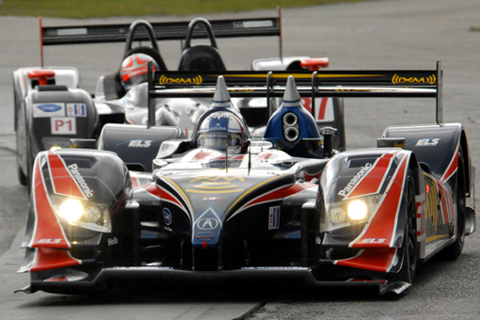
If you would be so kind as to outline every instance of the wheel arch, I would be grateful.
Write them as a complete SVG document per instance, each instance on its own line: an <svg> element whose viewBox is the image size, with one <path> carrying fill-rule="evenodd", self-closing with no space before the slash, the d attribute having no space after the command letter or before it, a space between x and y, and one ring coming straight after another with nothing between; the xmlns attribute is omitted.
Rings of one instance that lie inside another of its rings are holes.
<svg viewBox="0 0 480 320"><path fill-rule="evenodd" d="M410 156L410 160L408 164L408 168L412 173L412 174L414 181L415 196L421 195L422 191L423 189L424 191L424 186L421 182L423 181L422 177L423 173L423 171L419 162L415 154L412 152Z"/></svg>
<svg viewBox="0 0 480 320"><path fill-rule="evenodd" d="M471 197L473 193L474 187L473 188L474 182L473 172L468 142L467 137L465 132L462 128L459 144L462 151L464 170L465 188L466 188L465 192L467 197Z"/></svg>

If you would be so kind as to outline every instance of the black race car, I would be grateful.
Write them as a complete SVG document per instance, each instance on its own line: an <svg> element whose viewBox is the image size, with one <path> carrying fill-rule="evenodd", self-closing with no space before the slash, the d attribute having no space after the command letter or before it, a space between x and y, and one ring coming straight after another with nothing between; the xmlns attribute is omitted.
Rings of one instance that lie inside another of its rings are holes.
<svg viewBox="0 0 480 320"><path fill-rule="evenodd" d="M22 246L27 251L20 272L30 272L30 284L22 291L30 293L40 290L55 293L84 293L94 290L107 290L119 283L180 281L239 278L244 279L268 279L283 275L319 283L378 286L380 293L390 292L401 293L412 284L418 265L438 254L452 260L461 254L466 236L475 230L474 177L466 135L461 123L443 123L441 116L441 69L439 63L436 70L278 72L244 71L188 73L154 71L149 73L150 127L121 124L105 124L94 149L60 149L40 152L35 160L26 233ZM340 152L333 147L334 128L318 129L315 117L302 106L301 96L316 97L428 97L437 99L437 122L426 125L391 126L385 129L376 148ZM173 126L155 126L155 98L166 96L173 98L191 97L195 98L214 97L211 107L199 117L191 137L187 139L171 139L179 129ZM283 102L269 118L262 138L253 137L244 118L230 100L235 97L266 98L267 104L279 96Z"/></svg>

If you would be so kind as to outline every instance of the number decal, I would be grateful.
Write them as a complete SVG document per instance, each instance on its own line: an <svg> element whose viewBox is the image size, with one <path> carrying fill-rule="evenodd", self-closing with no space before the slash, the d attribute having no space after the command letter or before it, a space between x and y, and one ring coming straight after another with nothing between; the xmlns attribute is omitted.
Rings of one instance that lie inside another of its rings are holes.
<svg viewBox="0 0 480 320"><path fill-rule="evenodd" d="M333 99L329 98L316 98L315 101L315 120L318 122L329 122L334 121ZM311 98L302 98L302 102L305 108L311 113Z"/></svg>
<svg viewBox="0 0 480 320"><path fill-rule="evenodd" d="M49 118L51 119L51 134L62 135L72 135L76 134L76 120L75 118L67 117L57 117L53 118Z"/></svg>

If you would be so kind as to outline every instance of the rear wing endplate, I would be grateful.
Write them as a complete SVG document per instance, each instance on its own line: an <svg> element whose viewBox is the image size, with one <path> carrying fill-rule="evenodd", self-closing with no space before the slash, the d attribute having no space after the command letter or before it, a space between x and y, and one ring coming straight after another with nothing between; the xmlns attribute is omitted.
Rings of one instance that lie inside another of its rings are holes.
<svg viewBox="0 0 480 320"><path fill-rule="evenodd" d="M436 69L426 70L345 70L338 71L326 70L312 72L306 71L269 71L226 71L221 73L215 72L187 72L165 71L149 72L149 110L155 109L153 98L213 97L218 76L223 75L231 97L265 97L269 103L271 97L282 97L285 90L287 79L291 74L294 78L300 97L349 97L373 97L436 98L436 123L443 123L442 89L442 76L441 61L437 60Z"/></svg>
<svg viewBox="0 0 480 320"><path fill-rule="evenodd" d="M41 54L42 66L43 68L43 46L78 44L108 43L119 42L126 42L131 24L107 24L60 26L43 26L41 16L39 20ZM209 20L216 38L250 37L279 36L279 44L280 58L283 54L282 49L281 10L282 9L278 8L278 16L261 18L235 19ZM156 40L183 40L185 39L190 21L179 21L177 22L160 22L150 23L153 28L153 32ZM150 39L147 30L139 30L135 35L134 41L146 41ZM200 25L193 34L193 38L208 38L207 30Z"/></svg>

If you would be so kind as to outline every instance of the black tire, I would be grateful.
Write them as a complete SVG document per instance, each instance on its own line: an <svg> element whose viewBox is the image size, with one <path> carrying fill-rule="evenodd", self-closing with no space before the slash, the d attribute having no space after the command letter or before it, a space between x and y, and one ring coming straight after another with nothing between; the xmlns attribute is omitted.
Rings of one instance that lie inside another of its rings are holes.
<svg viewBox="0 0 480 320"><path fill-rule="evenodd" d="M414 183L411 173L409 172L407 176L406 187L405 186L404 198L407 214L407 219L405 229L405 236L402 247L405 253L404 263L402 269L406 277L406 282L412 283L415 277L418 265L418 252L417 237L416 214L416 205Z"/></svg>
<svg viewBox="0 0 480 320"><path fill-rule="evenodd" d="M26 132L21 130L22 127L26 130L26 125L22 126L19 125L19 122L25 119L25 114L20 113L17 108L15 118L16 124L16 149L17 147L16 156L17 171L18 179L19 183L24 186L27 186L29 182L28 170L27 168L27 173L23 171L21 163L20 152L22 152L21 147L22 145L25 146L27 145L27 141ZM27 150L23 150L27 158L28 156ZM27 159L27 166L28 164L28 157ZM21 143L24 139L23 144Z"/></svg>
<svg viewBox="0 0 480 320"><path fill-rule="evenodd" d="M464 247L465 240L466 200L465 174L463 156L460 150L458 161L458 167L456 175L456 181L454 193L454 201L456 206L457 212L457 219L455 227L455 232L456 238L455 242L450 245L439 253L439 258L445 260L454 260L458 258L462 252Z"/></svg>
<svg viewBox="0 0 480 320"><path fill-rule="evenodd" d="M32 188L33 172L34 159L32 155L32 150L31 146L30 137L31 136L27 135L27 146L26 151L27 171L26 176L27 174L27 183L28 193L30 194Z"/></svg>
<svg viewBox="0 0 480 320"><path fill-rule="evenodd" d="M17 174L19 183L23 186L27 186L29 180L25 173L23 171L21 167L19 157L17 151ZM17 149L18 147L18 142L17 144ZM17 131L17 135L18 136L18 133ZM17 139L19 138L17 137Z"/></svg>

